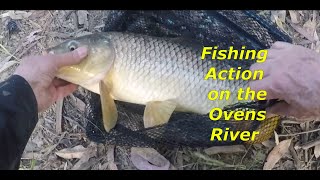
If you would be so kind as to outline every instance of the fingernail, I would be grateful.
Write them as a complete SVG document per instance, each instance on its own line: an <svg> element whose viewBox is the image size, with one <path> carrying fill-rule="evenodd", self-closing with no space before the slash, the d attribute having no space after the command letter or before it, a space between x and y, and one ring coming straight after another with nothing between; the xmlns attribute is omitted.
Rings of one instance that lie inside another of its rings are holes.
<svg viewBox="0 0 320 180"><path fill-rule="evenodd" d="M81 59L87 56L88 52L88 51L87 47L80 47L76 50L78 54Z"/></svg>

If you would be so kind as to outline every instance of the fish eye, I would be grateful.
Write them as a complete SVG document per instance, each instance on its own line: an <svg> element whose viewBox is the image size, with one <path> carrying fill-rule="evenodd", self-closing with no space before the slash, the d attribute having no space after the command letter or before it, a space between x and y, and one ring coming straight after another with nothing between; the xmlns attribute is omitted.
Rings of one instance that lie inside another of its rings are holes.
<svg viewBox="0 0 320 180"><path fill-rule="evenodd" d="M70 51L74 51L76 48L76 46L74 45L70 45L69 48Z"/></svg>
<svg viewBox="0 0 320 180"><path fill-rule="evenodd" d="M70 50L68 51L73 51L78 48L78 42L74 41L70 41L69 43L68 41L67 48Z"/></svg>

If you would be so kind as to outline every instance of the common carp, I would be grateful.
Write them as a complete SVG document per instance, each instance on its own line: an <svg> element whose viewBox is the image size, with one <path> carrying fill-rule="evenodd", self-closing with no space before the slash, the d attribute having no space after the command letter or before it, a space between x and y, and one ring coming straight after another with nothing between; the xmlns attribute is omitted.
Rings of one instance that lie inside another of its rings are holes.
<svg viewBox="0 0 320 180"><path fill-rule="evenodd" d="M169 122L171 114L175 111L188 112L202 114L207 114L213 108L221 108L238 102L236 93L240 87L244 89L248 86L248 81L240 80L235 81L211 80L203 80L211 67L215 67L218 71L227 70L233 67L223 61L201 60L202 47L174 38L153 37L144 35L118 32L104 32L84 36L68 40L58 45L47 50L51 53L57 54L71 51L81 46L87 46L89 50L89 54L87 58L77 65L63 67L59 71L57 77L79 85L93 92L100 94L102 106L103 118L105 130L109 132L116 124L117 120L117 112L114 100L138 104L146 105L144 113L144 123L145 127L151 127ZM229 100L209 100L207 94L212 90L230 90L231 94Z"/></svg>

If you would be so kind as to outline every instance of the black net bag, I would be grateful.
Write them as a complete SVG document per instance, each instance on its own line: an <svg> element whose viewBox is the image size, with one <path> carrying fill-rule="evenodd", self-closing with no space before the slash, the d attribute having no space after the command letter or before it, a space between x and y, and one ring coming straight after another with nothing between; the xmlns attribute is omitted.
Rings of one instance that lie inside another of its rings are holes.
<svg viewBox="0 0 320 180"><path fill-rule="evenodd" d="M131 32L153 36L192 39L205 46L212 46L217 45L222 48L227 48L233 45L235 49L240 49L244 45L249 49L253 49L257 50L269 48L275 41L280 41L291 42L290 38L276 27L269 19L259 15L254 11L211 11L207 10L199 11L183 10L185 11L110 11L105 20L105 26L103 31ZM116 101L119 116L117 124L113 130L109 133L105 132L102 122L102 116L100 98L97 94L84 90L84 94L78 92L74 94L86 103L85 113L86 125L86 133L90 140L97 142L113 145L135 147L150 147L165 146L169 148L182 146L193 147L207 147L221 145L230 145L244 143L241 141L210 141L211 134L213 128L219 128L224 129L228 127L232 130L241 130L254 131L261 126L260 121L237 122L235 121L213 121L209 119L208 115L200 115L188 113L182 113L174 112L168 123L160 126L149 128L144 128L143 123L143 116L144 106ZM266 104L254 102L240 107L244 109L264 109ZM244 69L249 69L251 63L240 61L228 61L232 67L236 67L240 66ZM265 131L271 131L278 124L275 123L267 125Z"/></svg>

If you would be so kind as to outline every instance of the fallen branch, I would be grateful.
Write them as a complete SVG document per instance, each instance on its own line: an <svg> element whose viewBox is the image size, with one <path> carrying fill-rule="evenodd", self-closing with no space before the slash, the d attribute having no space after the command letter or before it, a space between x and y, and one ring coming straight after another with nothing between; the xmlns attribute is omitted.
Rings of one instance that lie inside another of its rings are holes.
<svg viewBox="0 0 320 180"><path fill-rule="evenodd" d="M316 129L303 132L296 133L290 134L281 134L277 136L282 137L294 136L304 134L315 132L320 131L320 128Z"/></svg>
<svg viewBox="0 0 320 180"><path fill-rule="evenodd" d="M316 139L312 141L296 146L299 148L302 148L304 150L308 150L308 149L317 145L320 145L320 138Z"/></svg>

